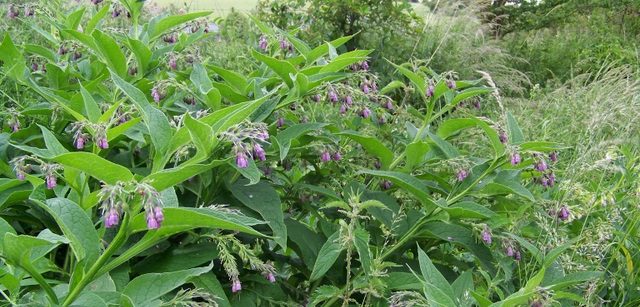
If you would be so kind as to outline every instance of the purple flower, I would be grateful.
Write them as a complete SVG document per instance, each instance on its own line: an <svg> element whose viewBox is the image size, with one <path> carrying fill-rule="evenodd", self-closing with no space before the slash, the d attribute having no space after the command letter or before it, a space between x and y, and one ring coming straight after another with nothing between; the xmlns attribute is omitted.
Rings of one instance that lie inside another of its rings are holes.
<svg viewBox="0 0 640 307"><path fill-rule="evenodd" d="M26 174L23 170L19 169L17 169L16 172L16 178L21 181L25 180L26 176Z"/></svg>
<svg viewBox="0 0 640 307"><path fill-rule="evenodd" d="M82 53L78 51L74 51L74 52L71 56L71 60L75 61L81 58L82 57Z"/></svg>
<svg viewBox="0 0 640 307"><path fill-rule="evenodd" d="M558 218L563 221L565 221L569 219L569 217L570 213L568 208L564 205L563 205L558 213Z"/></svg>
<svg viewBox="0 0 640 307"><path fill-rule="evenodd" d="M38 64L34 62L34 63L31 64L31 70L34 72L38 70Z"/></svg>
<svg viewBox="0 0 640 307"><path fill-rule="evenodd" d="M58 50L58 54L61 55L63 55L67 53L68 52L67 48L63 47L65 46L60 46Z"/></svg>
<svg viewBox="0 0 640 307"><path fill-rule="evenodd" d="M24 12L25 16L29 17L34 15L34 10L30 7L25 7L25 11Z"/></svg>
<svg viewBox="0 0 640 307"><path fill-rule="evenodd" d="M163 41L167 43L170 43L171 44L176 42L176 38L175 35L171 34L173 35L167 35L163 37Z"/></svg>
<svg viewBox="0 0 640 307"><path fill-rule="evenodd" d="M321 95L319 94L314 95L312 96L312 100L315 102L319 102L321 99Z"/></svg>
<svg viewBox="0 0 640 307"><path fill-rule="evenodd" d="M507 134L502 130L500 130L499 135L499 139L502 144L506 144L508 140Z"/></svg>
<svg viewBox="0 0 640 307"><path fill-rule="evenodd" d="M550 187L553 187L556 179L554 174L552 173L550 173L544 176L547 178L547 182Z"/></svg>
<svg viewBox="0 0 640 307"><path fill-rule="evenodd" d="M263 50L267 50L268 44L268 42L265 36L261 36L259 40L259 48Z"/></svg>
<svg viewBox="0 0 640 307"><path fill-rule="evenodd" d="M362 70L367 71L369 69L369 65L367 61L363 61L360 66Z"/></svg>
<svg viewBox="0 0 640 307"><path fill-rule="evenodd" d="M553 151L555 152L553 152L549 154L549 158L552 162L556 162L558 161L558 157L557 152Z"/></svg>
<svg viewBox="0 0 640 307"><path fill-rule="evenodd" d="M361 85L361 88L364 94L369 94L370 92L370 87L369 83L365 80Z"/></svg>
<svg viewBox="0 0 640 307"><path fill-rule="evenodd" d="M119 221L119 216L118 212L115 208L111 208L108 212L108 213L105 217L105 226L106 228L110 228L116 225L118 225Z"/></svg>
<svg viewBox="0 0 640 307"><path fill-rule="evenodd" d="M48 189L52 189L56 187L57 185L57 180L54 174L49 174L45 176L46 184L46 185Z"/></svg>
<svg viewBox="0 0 640 307"><path fill-rule="evenodd" d="M521 254L519 250L515 251L514 259L517 261L520 261L521 259Z"/></svg>
<svg viewBox="0 0 640 307"><path fill-rule="evenodd" d="M164 218L163 211L162 207L157 206L153 208L153 212L155 220L160 224L164 221Z"/></svg>
<svg viewBox="0 0 640 307"><path fill-rule="evenodd" d="M365 107L361 112L360 114L362 116L360 117L367 118L371 115L371 110L369 108Z"/></svg>
<svg viewBox="0 0 640 307"><path fill-rule="evenodd" d="M282 50L286 50L289 49L289 44L285 39L281 39L280 42L280 47Z"/></svg>
<svg viewBox="0 0 640 307"><path fill-rule="evenodd" d="M393 110L394 108L393 104L391 100L387 100L385 104L384 105L385 108L389 110Z"/></svg>
<svg viewBox="0 0 640 307"><path fill-rule="evenodd" d="M232 281L232 292L234 293L238 292L242 290L242 286L240 281L236 279Z"/></svg>
<svg viewBox="0 0 640 307"><path fill-rule="evenodd" d="M160 227L160 223L156 220L153 214L147 214L147 228L150 229L157 229Z"/></svg>
<svg viewBox="0 0 640 307"><path fill-rule="evenodd" d="M490 245L492 242L492 238L491 233L488 227L485 226L483 230L481 235L482 237L482 239L485 243Z"/></svg>
<svg viewBox="0 0 640 307"><path fill-rule="evenodd" d="M456 175L456 179L461 182L462 181L463 181L467 178L469 174L467 170L462 169L458 171Z"/></svg>
<svg viewBox="0 0 640 307"><path fill-rule="evenodd" d="M329 152L325 150L321 153L321 157L320 158L322 162L329 162L331 160L331 156Z"/></svg>
<svg viewBox="0 0 640 307"><path fill-rule="evenodd" d="M371 84L371 89L373 92L377 92L378 89L377 84L374 79L373 81L372 79Z"/></svg>
<svg viewBox="0 0 640 307"><path fill-rule="evenodd" d="M514 247L508 246L506 250L506 255L510 257L513 257L515 254L515 252L513 248Z"/></svg>
<svg viewBox="0 0 640 307"><path fill-rule="evenodd" d="M339 112L341 114L345 114L347 111L347 106L344 104L343 103L340 107Z"/></svg>
<svg viewBox="0 0 640 307"><path fill-rule="evenodd" d="M92 4L97 5L102 2L104 1L102 0L91 0Z"/></svg>
<svg viewBox="0 0 640 307"><path fill-rule="evenodd" d="M456 88L456 84L454 80L450 79L452 80L447 80L446 83L448 88L450 89L454 89Z"/></svg>
<svg viewBox="0 0 640 307"><path fill-rule="evenodd" d="M345 104L348 106L351 106L353 103L352 97L348 95L347 95L344 100L345 100Z"/></svg>
<svg viewBox="0 0 640 307"><path fill-rule="evenodd" d="M545 161L544 160L540 160L535 164L534 169L540 172L542 172L546 171L548 167Z"/></svg>
<svg viewBox="0 0 640 307"><path fill-rule="evenodd" d="M276 279L273 273L268 273L266 277L266 278L269 282L274 283L276 282Z"/></svg>
<svg viewBox="0 0 640 307"><path fill-rule="evenodd" d="M171 57L168 62L168 65L171 70L176 70L177 68L177 61L175 57Z"/></svg>
<svg viewBox="0 0 640 307"><path fill-rule="evenodd" d="M163 98L160 92L157 87L153 87L151 93L152 99L153 97L154 102L159 103L162 98Z"/></svg>
<svg viewBox="0 0 640 307"><path fill-rule="evenodd" d="M244 152L238 151L236 155L236 163L237 167L242 168L244 168L248 167L248 162L246 154Z"/></svg>
<svg viewBox="0 0 640 307"><path fill-rule="evenodd" d="M12 5L11 5L7 12L7 17L11 19L14 19L19 16L19 13L16 8Z"/></svg>
<svg viewBox="0 0 640 307"><path fill-rule="evenodd" d="M475 100L473 101L473 105L476 109L480 109L481 107L481 105L480 100Z"/></svg>
<svg viewBox="0 0 640 307"><path fill-rule="evenodd" d="M79 135L76 140L75 143L76 149L78 149L80 150L84 148L85 143L85 139L84 135Z"/></svg>
<svg viewBox="0 0 640 307"><path fill-rule="evenodd" d="M330 90L328 93L328 98L330 102L334 103L338 101L338 97L337 93L333 90Z"/></svg>
<svg viewBox="0 0 640 307"><path fill-rule="evenodd" d="M120 16L121 14L121 10L117 8L113 10L112 13L112 18L116 18Z"/></svg>
<svg viewBox="0 0 640 307"><path fill-rule="evenodd" d="M284 118L280 117L280 119L279 117L276 123L277 128L281 128L285 125L285 121Z"/></svg>
<svg viewBox="0 0 640 307"><path fill-rule="evenodd" d="M426 91L425 95L430 98L434 96L435 90L435 88L433 84L429 84Z"/></svg>
<svg viewBox="0 0 640 307"><path fill-rule="evenodd" d="M14 131L14 133L19 131L20 129L20 125L19 121L15 120L17 121L14 121L10 126L13 133Z"/></svg>
<svg viewBox="0 0 640 307"><path fill-rule="evenodd" d="M342 158L341 154L339 153L341 152L335 152L332 156L332 160L337 161L341 160Z"/></svg>
<svg viewBox="0 0 640 307"><path fill-rule="evenodd" d="M521 156L516 152L511 155L511 164L515 166L521 162Z"/></svg>
<svg viewBox="0 0 640 307"><path fill-rule="evenodd" d="M381 162L378 160L377 159L374 163L374 166L376 169L380 169L381 167Z"/></svg>
<svg viewBox="0 0 640 307"><path fill-rule="evenodd" d="M393 184L391 181L387 180L382 180L384 181L380 182L380 186L383 190L387 190L391 188Z"/></svg>
<svg viewBox="0 0 640 307"><path fill-rule="evenodd" d="M266 154L264 150L259 143L255 143L253 147L254 159L257 157L260 161L265 161L266 159Z"/></svg>
<svg viewBox="0 0 640 307"><path fill-rule="evenodd" d="M109 146L107 139L104 137L100 137L97 142L98 147L102 149L106 149L110 147Z"/></svg>

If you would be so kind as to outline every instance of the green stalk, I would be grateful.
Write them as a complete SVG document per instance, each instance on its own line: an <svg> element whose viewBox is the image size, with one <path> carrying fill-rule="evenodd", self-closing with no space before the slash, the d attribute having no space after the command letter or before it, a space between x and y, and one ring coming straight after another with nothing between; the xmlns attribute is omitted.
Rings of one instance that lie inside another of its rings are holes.
<svg viewBox="0 0 640 307"><path fill-rule="evenodd" d="M69 306L77 297L81 292L93 279L106 262L126 240L128 235L129 214L124 214L123 222L112 242L105 251L98 259L90 269L88 273L83 277L76 287L73 288L63 302L62 307Z"/></svg>

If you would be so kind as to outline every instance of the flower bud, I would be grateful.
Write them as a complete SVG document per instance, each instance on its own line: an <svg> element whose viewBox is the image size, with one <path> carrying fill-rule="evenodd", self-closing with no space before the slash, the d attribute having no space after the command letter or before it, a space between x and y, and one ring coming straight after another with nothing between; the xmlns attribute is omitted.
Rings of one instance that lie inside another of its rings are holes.
<svg viewBox="0 0 640 307"><path fill-rule="evenodd" d="M360 66L362 70L366 71L370 68L369 67L368 61L363 61Z"/></svg>
<svg viewBox="0 0 640 307"><path fill-rule="evenodd" d="M108 149L109 147L108 141L107 141L106 137L100 137L97 142L97 146L101 149Z"/></svg>
<svg viewBox="0 0 640 307"><path fill-rule="evenodd" d="M387 190L391 188L393 184L391 181L387 180L382 180L384 181L380 182L380 186L383 190Z"/></svg>
<svg viewBox="0 0 640 307"><path fill-rule="evenodd" d="M512 246L508 246L506 249L506 255L509 257L513 257L515 254L515 252Z"/></svg>
<svg viewBox="0 0 640 307"><path fill-rule="evenodd" d="M545 161L544 160L540 160L535 164L534 169L540 172L542 172L546 171L548 167Z"/></svg>
<svg viewBox="0 0 640 307"><path fill-rule="evenodd" d="M361 112L360 114L362 116L360 117L367 118L371 115L371 110L369 108L365 107Z"/></svg>
<svg viewBox="0 0 640 307"><path fill-rule="evenodd" d="M435 90L435 88L433 84L429 84L426 90L426 94L425 92L426 97L430 98L434 96Z"/></svg>
<svg viewBox="0 0 640 307"><path fill-rule="evenodd" d="M176 70L177 68L177 61L175 57L171 57L168 62L168 65L171 70Z"/></svg>
<svg viewBox="0 0 640 307"><path fill-rule="evenodd" d="M321 157L320 158L322 162L329 162L331 160L331 156L329 152L325 150L321 153Z"/></svg>
<svg viewBox="0 0 640 307"><path fill-rule="evenodd" d="M515 166L521 162L521 156L516 152L511 155L511 164Z"/></svg>
<svg viewBox="0 0 640 307"><path fill-rule="evenodd" d="M330 102L334 103L338 101L338 97L336 92L334 90L330 90L328 93L328 98Z"/></svg>
<svg viewBox="0 0 640 307"><path fill-rule="evenodd" d="M267 50L268 44L268 42L265 36L261 36L259 40L259 48L263 50Z"/></svg>
<svg viewBox="0 0 640 307"><path fill-rule="evenodd" d="M558 214L558 218L563 221L567 221L569 219L570 213L568 208L567 208L564 204L559 211Z"/></svg>
<svg viewBox="0 0 640 307"><path fill-rule="evenodd" d="M451 79L446 81L446 84L449 89L455 89L456 87L456 82L453 80Z"/></svg>
<svg viewBox="0 0 640 307"><path fill-rule="evenodd" d="M281 128L285 125L285 121L284 118L280 117L280 119L279 117L276 123L277 128Z"/></svg>
<svg viewBox="0 0 640 307"><path fill-rule="evenodd" d="M335 152L332 156L332 160L336 161L340 161L342 158L341 154L339 153L341 152Z"/></svg>
<svg viewBox="0 0 640 307"><path fill-rule="evenodd" d="M45 177L46 185L48 189L52 189L56 187L57 185L57 180L54 174L47 174Z"/></svg>
<svg viewBox="0 0 640 307"><path fill-rule="evenodd" d="M273 273L268 273L266 277L266 278L269 282L274 283L276 282L276 279Z"/></svg>
<svg viewBox="0 0 640 307"><path fill-rule="evenodd" d="M259 143L255 143L253 147L254 159L257 158L261 161L265 161L266 159L266 154L264 150Z"/></svg>
<svg viewBox="0 0 640 307"><path fill-rule="evenodd" d="M499 135L499 139L502 144L506 144L508 140L507 134L504 132L506 131L500 130Z"/></svg>
<svg viewBox="0 0 640 307"><path fill-rule="evenodd" d="M463 181L467 178L469 174L467 170L462 169L458 171L456 175L456 179L461 182L462 181Z"/></svg>
<svg viewBox="0 0 640 307"><path fill-rule="evenodd" d="M242 290L242 286L240 281L236 279L232 281L232 292L234 293L238 292Z"/></svg>
<svg viewBox="0 0 640 307"><path fill-rule="evenodd" d="M482 239L486 244L490 245L492 242L492 238L491 233L488 227L486 226L485 226L481 234L482 235Z"/></svg>
<svg viewBox="0 0 640 307"><path fill-rule="evenodd" d="M557 152L554 151L549 154L549 158L552 162L556 162L558 161L558 157Z"/></svg>
<svg viewBox="0 0 640 307"><path fill-rule="evenodd" d="M247 157L245 153L241 151L238 151L236 154L236 163L237 167L241 168L245 168L248 167L248 162Z"/></svg>

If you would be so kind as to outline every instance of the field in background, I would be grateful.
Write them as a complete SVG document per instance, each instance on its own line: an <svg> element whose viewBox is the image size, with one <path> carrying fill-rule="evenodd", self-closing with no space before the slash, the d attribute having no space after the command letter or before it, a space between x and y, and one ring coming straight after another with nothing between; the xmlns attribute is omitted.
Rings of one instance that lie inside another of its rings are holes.
<svg viewBox="0 0 640 307"><path fill-rule="evenodd" d="M191 10L213 10L217 16L225 16L232 8L239 11L246 12L250 12L257 4L258 0L152 0L151 3L156 3L167 6L172 4L178 7L186 6Z"/></svg>

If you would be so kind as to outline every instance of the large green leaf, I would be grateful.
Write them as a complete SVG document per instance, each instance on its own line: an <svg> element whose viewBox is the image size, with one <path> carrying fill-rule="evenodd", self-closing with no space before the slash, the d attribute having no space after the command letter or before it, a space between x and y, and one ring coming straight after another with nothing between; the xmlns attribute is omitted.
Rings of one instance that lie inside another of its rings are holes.
<svg viewBox="0 0 640 307"><path fill-rule="evenodd" d="M377 157L380 161L382 165L385 169L389 167L392 162L393 158L393 152L389 149L377 138L370 136L366 136L359 133L355 131L344 131L336 134L338 135L347 137L361 144L364 149L371 154Z"/></svg>
<svg viewBox="0 0 640 307"><path fill-rule="evenodd" d="M372 256L370 248L369 250L369 245L370 235L365 229L361 228L357 228L354 233L355 237L354 244L358 253L360 263L365 273L369 274L372 269Z"/></svg>
<svg viewBox="0 0 640 307"><path fill-rule="evenodd" d="M267 65L273 71L287 84L289 88L293 88L293 81L290 77L297 74L296 68L288 61L280 60L274 58L260 53L254 50L252 50L253 57Z"/></svg>
<svg viewBox="0 0 640 307"><path fill-rule="evenodd" d="M213 11L202 11L200 12L196 12L184 14L176 15L170 15L159 20L153 20L149 25L149 36L152 40L174 27L178 26L182 24L198 18L210 15Z"/></svg>
<svg viewBox="0 0 640 307"><path fill-rule="evenodd" d="M476 127L480 128L483 130L495 152L498 157L504 153L505 149L504 145L500 141L498 133L488 124L484 121L478 118L456 118L452 119L449 119L441 123L437 131L437 135L444 139L450 138L460 132L461 130Z"/></svg>
<svg viewBox="0 0 640 307"><path fill-rule="evenodd" d="M127 72L127 65L126 58L120 47L116 41L110 36L106 34L99 30L94 30L92 33L92 37L94 38L95 44L103 59L106 61L107 65L121 77L126 76Z"/></svg>
<svg viewBox="0 0 640 307"><path fill-rule="evenodd" d="M336 230L327 240L319 251L318 256L314 265L312 273L309 280L312 281L316 280L324 276L327 271L328 271L338 258L340 254L343 249L343 247L340 241L340 232Z"/></svg>
<svg viewBox="0 0 640 307"><path fill-rule="evenodd" d="M67 153L54 157L52 160L66 166L74 168L84 172L95 178L103 181L109 184L114 184L118 181L130 181L134 178L132 173L125 167L109 161L95 154L87 152L73 152L71 153Z"/></svg>
<svg viewBox="0 0 640 307"><path fill-rule="evenodd" d="M455 298L453 290L451 286L441 273L437 269L423 250L418 245L418 257L421 271L425 284L425 294L429 300L443 306L455 306L454 300Z"/></svg>
<svg viewBox="0 0 640 307"><path fill-rule="evenodd" d="M415 177L405 173L388 171L370 170L363 170L362 173L368 174L380 177L387 179L391 181L398 186L404 189L408 192L414 195L422 204L430 206L437 206L434 199L430 195L426 185L420 180Z"/></svg>
<svg viewBox="0 0 640 307"><path fill-rule="evenodd" d="M150 256L135 265L133 269L137 272L141 273L164 272L183 270L195 267L211 261L212 259L216 259L218 255L218 251L215 243L211 242L205 242L186 246L181 246L168 249L161 253Z"/></svg>
<svg viewBox="0 0 640 307"><path fill-rule="evenodd" d="M246 206L257 212L268 222L270 227L273 231L275 237L275 241L285 250L287 249L287 229L284 221L284 217L281 206L281 201L279 195L273 187L264 181L251 185L246 185L250 182L246 180L239 180L229 188L234 196Z"/></svg>
<svg viewBox="0 0 640 307"><path fill-rule="evenodd" d="M187 282L190 278L201 275L210 271L213 267L213 262L208 266L172 272L160 273L150 273L139 276L134 279L124 288L123 293L131 299L136 306L146 306L154 300Z"/></svg>
<svg viewBox="0 0 640 307"><path fill-rule="evenodd" d="M99 120L102 114L98 105L91 94L80 84L80 89L81 93L84 103L84 109L88 119L93 123L98 123Z"/></svg>
<svg viewBox="0 0 640 307"><path fill-rule="evenodd" d="M284 160L288 153L291 145L292 140L312 131L316 131L322 128L328 124L324 123L303 123L301 124L297 124L290 127L279 133L276 138L278 144L280 149L280 160Z"/></svg>
<svg viewBox="0 0 640 307"><path fill-rule="evenodd" d="M507 123L507 127L509 138L510 143L516 145L523 143L525 141L523 132L521 130L517 122L517 121L511 112L507 112L507 119L506 117Z"/></svg>

